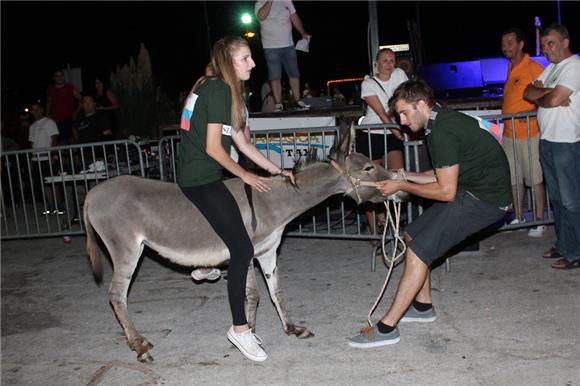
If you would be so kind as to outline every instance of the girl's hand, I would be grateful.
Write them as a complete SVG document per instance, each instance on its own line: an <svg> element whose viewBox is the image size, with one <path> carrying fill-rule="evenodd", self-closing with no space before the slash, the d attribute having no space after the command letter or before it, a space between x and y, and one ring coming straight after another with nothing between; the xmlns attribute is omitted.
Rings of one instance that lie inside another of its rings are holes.
<svg viewBox="0 0 580 386"><path fill-rule="evenodd" d="M292 172L293 171L287 170L282 170L282 171L280 174L280 175L285 177L290 178L292 185L295 185L295 178Z"/></svg>
<svg viewBox="0 0 580 386"><path fill-rule="evenodd" d="M247 170L242 174L241 178L243 182L251 186L260 192L267 192L271 190L268 182L272 179L271 178L261 177Z"/></svg>

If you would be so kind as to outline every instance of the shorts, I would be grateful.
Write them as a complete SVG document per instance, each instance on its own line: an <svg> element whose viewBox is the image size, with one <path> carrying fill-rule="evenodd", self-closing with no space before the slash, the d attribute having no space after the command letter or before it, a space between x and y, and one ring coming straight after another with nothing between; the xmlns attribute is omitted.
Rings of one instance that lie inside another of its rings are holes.
<svg viewBox="0 0 580 386"><path fill-rule="evenodd" d="M300 73L298 67L296 50L295 50L294 46L287 46L289 47L264 49L264 52L269 74L268 79L271 80L281 80L282 76L282 64L289 78L300 78Z"/></svg>
<svg viewBox="0 0 580 386"><path fill-rule="evenodd" d="M368 157L373 160L383 159L385 154L384 134L370 134L370 152L369 149L369 135L363 131L358 131L356 137L356 151ZM387 153L393 151L399 151L403 152L404 147L403 142L391 134L387 134Z"/></svg>
<svg viewBox="0 0 580 386"><path fill-rule="evenodd" d="M528 143L526 139L516 139L514 149L514 140L509 137L504 137L502 146L508 159L511 177L511 184L515 185L523 180L527 186L537 185L543 182L543 175L540 162L539 151L539 136L530 138L530 148L531 152L528 152ZM530 160L528 155L530 155L532 167L530 171ZM517 156L517 161L515 156ZM517 170L517 179L516 177Z"/></svg>
<svg viewBox="0 0 580 386"><path fill-rule="evenodd" d="M476 198L466 191L458 191L454 201L444 203L436 202L414 221L406 227L405 232L413 238L407 245L427 266L431 266L433 262L442 256L446 252L469 236L501 220L505 216L505 211L491 204Z"/></svg>

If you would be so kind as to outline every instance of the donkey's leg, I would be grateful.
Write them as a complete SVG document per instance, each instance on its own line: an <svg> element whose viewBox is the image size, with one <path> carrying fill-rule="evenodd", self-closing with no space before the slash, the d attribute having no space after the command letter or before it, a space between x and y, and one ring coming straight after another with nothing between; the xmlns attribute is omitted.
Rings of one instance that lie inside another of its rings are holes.
<svg viewBox="0 0 580 386"><path fill-rule="evenodd" d="M254 264L252 258L249 268L247 277L246 288L246 309L245 309L247 321L250 328L255 331L256 317L257 309L259 302L260 295L258 289L256 276Z"/></svg>
<svg viewBox="0 0 580 386"><path fill-rule="evenodd" d="M133 245L135 246L119 246L110 250L114 270L112 280L109 289L109 300L114 309L115 314L123 329L129 346L132 350L136 351L138 356L138 360L142 362L150 362L154 359L149 353L149 349L153 347L144 337L140 335L129 317L127 307L127 295L129 286L143 249L143 244Z"/></svg>
<svg viewBox="0 0 580 386"><path fill-rule="evenodd" d="M288 335L293 334L302 339L314 336L312 332L305 327L294 324L290 318L287 309L286 302L283 296L282 290L279 286L279 279L276 264L277 259L276 252L276 247L275 247L256 257L260 264L261 269L265 277L271 298L276 308L283 325L284 330Z"/></svg>

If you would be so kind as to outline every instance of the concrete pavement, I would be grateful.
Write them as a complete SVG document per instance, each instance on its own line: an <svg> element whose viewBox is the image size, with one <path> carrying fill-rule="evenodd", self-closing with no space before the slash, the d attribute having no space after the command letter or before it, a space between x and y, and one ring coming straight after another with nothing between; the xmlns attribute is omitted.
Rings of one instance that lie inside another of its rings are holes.
<svg viewBox="0 0 580 386"><path fill-rule="evenodd" d="M245 359L225 338L231 322L225 281L194 285L187 270L177 270L158 258L144 258L129 295L129 311L139 331L154 344L152 364L140 364L129 348L107 299L107 289L111 274L110 265L105 261L105 285L98 288L93 279L84 247L84 237L75 237L70 245L55 238L3 242L1 262L2 298L1 376L3 385L340 385L387 384L412 385L580 385L580 270L560 271L552 269L540 254L555 241L551 227L543 239L530 239L525 230L497 234L481 242L479 252L465 252L452 258L450 273L439 267L432 274L433 297L438 316L437 322L424 324L409 323L400 325L401 342L392 346L366 350L350 348L346 342L365 324L366 316L385 278L386 268L380 263L377 272L370 272L369 242L287 238L282 246L278 266L290 313L295 322L308 326L317 336L306 340L286 336L261 280L262 301L258 311L257 330L269 355L268 361L260 364ZM374 316L375 321L384 313L392 298L402 271L401 267L396 268L384 298Z"/></svg>

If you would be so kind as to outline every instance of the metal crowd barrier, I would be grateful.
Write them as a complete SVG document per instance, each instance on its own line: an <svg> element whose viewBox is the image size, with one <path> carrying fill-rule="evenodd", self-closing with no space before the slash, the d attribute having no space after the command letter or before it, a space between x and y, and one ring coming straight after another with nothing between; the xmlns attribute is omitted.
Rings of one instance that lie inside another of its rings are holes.
<svg viewBox="0 0 580 386"><path fill-rule="evenodd" d="M77 215L81 213L84 194L94 185L114 176L124 174L134 174L175 183L179 136L168 136L155 141L137 143L128 141L117 141L83 145L64 146L35 151L30 150L6 152L2 154L2 239L80 234L85 233L81 217L77 223ZM347 239L380 240L382 232L376 218L372 220L376 226L369 227L363 208L357 206L353 200L335 195L303 214L289 224L286 231L289 236ZM338 126L326 127L271 130L252 132L252 141L269 159L285 168L292 168L295 163L310 156L326 159L339 131ZM405 170L410 171L421 171L430 169L427 152L422 137L406 137L404 144ZM533 219L524 224L503 226L502 230L552 223L551 213L547 199L547 218L542 221L537 220L533 187L528 197L528 210L532 210ZM389 139L386 129L399 127L394 124L355 126L356 133L371 142L370 130L382 132L383 145L386 150ZM409 223L423 212L423 199L414 198L406 204L403 222ZM490 115L480 117L500 124L504 120L527 119L528 125L535 113ZM37 154L44 154L53 160L50 168L45 167ZM63 207L52 207L50 201L51 193ZM385 150L384 164L388 168ZM516 176L521 175L521 171L516 170ZM107 167L102 170L104 161Z"/></svg>
<svg viewBox="0 0 580 386"><path fill-rule="evenodd" d="M1 154L2 173L1 212L0 227L2 239L77 235L85 232L82 216L82 206L86 192L96 185L115 176L126 174L145 176L145 169L141 147L137 143L129 141L110 141L78 145L63 146L32 150L8 151Z"/></svg>

